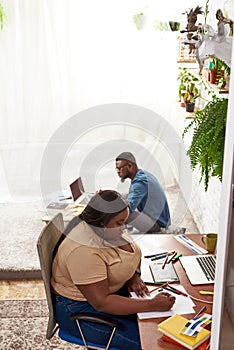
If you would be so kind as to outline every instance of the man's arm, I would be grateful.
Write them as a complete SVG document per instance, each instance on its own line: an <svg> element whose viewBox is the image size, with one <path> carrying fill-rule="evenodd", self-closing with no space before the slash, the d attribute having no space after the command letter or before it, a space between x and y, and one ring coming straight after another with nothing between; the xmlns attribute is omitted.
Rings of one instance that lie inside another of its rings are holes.
<svg viewBox="0 0 234 350"><path fill-rule="evenodd" d="M129 204L130 208L130 212L134 212L147 194L147 189L145 185L141 182L138 182L131 185L130 188L129 192L127 196L127 200Z"/></svg>

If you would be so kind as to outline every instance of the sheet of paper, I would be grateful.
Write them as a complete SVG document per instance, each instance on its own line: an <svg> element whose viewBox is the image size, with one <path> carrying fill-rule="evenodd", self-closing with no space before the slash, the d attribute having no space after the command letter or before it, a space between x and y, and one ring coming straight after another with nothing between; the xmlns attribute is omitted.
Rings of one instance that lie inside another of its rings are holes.
<svg viewBox="0 0 234 350"><path fill-rule="evenodd" d="M195 305L191 298L180 295L177 295L167 290L164 290L164 292L167 292L176 297L176 301L171 310L163 312L155 312L157 311L151 312L146 312L138 313L139 320L140 319L147 319L152 318L167 317L171 316L175 314L186 314L195 313L194 309L193 308ZM151 298L161 292L160 290L156 290L155 292L152 292L150 296L146 296L146 298ZM187 294L187 293L184 287L180 285L176 285L176 289L180 290ZM134 298L138 298L134 292L132 292L131 295Z"/></svg>
<svg viewBox="0 0 234 350"><path fill-rule="evenodd" d="M164 248L160 246L155 242L155 244L152 244L152 236L150 235L145 235L135 234L137 235L132 235L132 239L141 247L142 254L141 269L141 277L144 282L154 284L154 283L151 272L149 268L149 265L154 263L156 262L151 262L151 260L146 258L144 258L144 256L149 255L165 252L165 248Z"/></svg>

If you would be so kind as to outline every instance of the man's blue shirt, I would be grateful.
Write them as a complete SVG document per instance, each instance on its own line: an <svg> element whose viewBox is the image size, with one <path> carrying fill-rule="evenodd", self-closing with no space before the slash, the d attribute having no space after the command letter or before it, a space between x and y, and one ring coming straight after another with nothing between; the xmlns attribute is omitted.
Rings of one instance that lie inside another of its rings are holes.
<svg viewBox="0 0 234 350"><path fill-rule="evenodd" d="M160 184L154 175L144 170L139 169L136 174L134 178L131 182L127 199L130 206L130 213L137 209L139 212L143 212L147 215L156 220L161 227L167 227L170 223L170 214L166 196Z"/></svg>

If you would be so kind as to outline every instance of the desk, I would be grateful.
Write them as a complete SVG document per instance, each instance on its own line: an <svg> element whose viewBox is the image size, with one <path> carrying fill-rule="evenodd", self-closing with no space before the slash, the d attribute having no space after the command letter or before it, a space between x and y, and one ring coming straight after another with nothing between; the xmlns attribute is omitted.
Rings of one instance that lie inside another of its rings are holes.
<svg viewBox="0 0 234 350"><path fill-rule="evenodd" d="M162 349L167 350L174 350L181 349L181 346L179 346L166 342L161 339L162 335L161 333L157 331L157 325L166 318L154 318L156 319L138 320L142 349L145 350L158 350ZM188 293L197 298L208 301L213 301L213 295L200 295L199 290L204 290L213 291L214 284L210 284L199 286L192 286L189 281L185 272L180 262L178 260L174 265L180 279L180 284L184 286ZM172 235L158 234L152 234L152 244L159 245L169 251L175 250L179 253L180 252L184 255L195 255L192 251L177 241ZM203 303L195 300L193 300L196 306L194 309L196 313L206 304L206 312L210 314L212 313L212 304ZM187 234L193 241L202 246L201 240L202 234ZM137 235L134 239L134 234L132 237L141 247L141 237L144 236ZM195 316L195 314L186 314L185 317L187 318L191 318Z"/></svg>
<svg viewBox="0 0 234 350"><path fill-rule="evenodd" d="M47 211L45 215L43 216L41 220L47 224L53 217L59 213L62 213L64 222L67 223L71 220L76 216L78 215L84 210L85 206L80 205L76 205L72 203L62 210L56 209L47 209Z"/></svg>

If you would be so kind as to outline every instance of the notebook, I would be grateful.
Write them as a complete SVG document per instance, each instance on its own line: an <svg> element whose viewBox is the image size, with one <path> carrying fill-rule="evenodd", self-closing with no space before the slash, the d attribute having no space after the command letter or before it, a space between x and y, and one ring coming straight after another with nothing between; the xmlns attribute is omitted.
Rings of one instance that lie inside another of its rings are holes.
<svg viewBox="0 0 234 350"><path fill-rule="evenodd" d="M176 272L174 265L171 263L165 265L164 269L162 269L163 264L154 264L149 266L153 279L153 280L156 285L159 284L159 285L164 283L167 282L179 282L179 278Z"/></svg>
<svg viewBox="0 0 234 350"><path fill-rule="evenodd" d="M199 332L196 337L192 337L181 333L182 330L188 321L188 319L178 314L174 314L174 315L168 318L164 321L159 324L158 326L158 330L162 333L168 336L174 340L188 349L194 349L198 348L200 344L201 344L205 341L210 337L210 331L204 328L202 328Z"/></svg>
<svg viewBox="0 0 234 350"><path fill-rule="evenodd" d="M75 181L70 184L70 188L74 202L76 202L76 204L82 205L86 205L94 194L95 193L86 192L84 188L83 182L80 176Z"/></svg>
<svg viewBox="0 0 234 350"><path fill-rule="evenodd" d="M179 258L182 265L192 285L209 284L214 283L215 281L216 255L212 254L208 254L204 255L184 256L183 256Z"/></svg>
<svg viewBox="0 0 234 350"><path fill-rule="evenodd" d="M210 343L210 339L209 338L206 340L200 345L195 349L197 350L207 350L209 347ZM162 340L165 341L178 345L179 345L183 346L180 344L179 343L168 336L167 337L164 333L162 336Z"/></svg>

